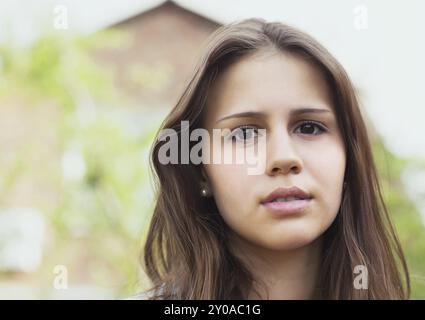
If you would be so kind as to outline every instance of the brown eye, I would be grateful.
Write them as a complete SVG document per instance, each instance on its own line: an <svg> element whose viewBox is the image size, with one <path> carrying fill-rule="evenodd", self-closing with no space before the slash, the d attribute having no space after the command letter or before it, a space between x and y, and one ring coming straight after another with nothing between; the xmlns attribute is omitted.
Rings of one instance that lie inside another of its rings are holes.
<svg viewBox="0 0 425 320"><path fill-rule="evenodd" d="M315 122L310 121L306 121L301 124L301 125L297 127L297 129L300 128L301 134L312 135L319 135L326 131L326 129L321 125Z"/></svg>

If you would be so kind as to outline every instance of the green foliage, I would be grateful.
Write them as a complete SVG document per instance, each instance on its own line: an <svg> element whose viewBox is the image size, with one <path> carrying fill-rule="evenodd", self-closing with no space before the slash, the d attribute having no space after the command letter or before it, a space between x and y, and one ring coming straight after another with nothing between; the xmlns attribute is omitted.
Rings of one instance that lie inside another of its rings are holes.
<svg viewBox="0 0 425 320"><path fill-rule="evenodd" d="M141 110L125 108L126 98L115 86L113 72L93 59L95 51L103 48L102 43L109 48L122 45L125 38L109 32L83 38L64 38L53 36L43 38L27 48L16 48L4 46L0 48L1 73L0 90L0 107L6 107L9 101L17 100L23 103L22 108L36 109L47 103L54 103L58 115L49 135L54 138L59 149L55 150L56 156L48 161L41 170L55 182L53 198L57 199L55 208L45 207L39 208L45 213L50 236L46 249L42 267L33 276L40 290L40 297L49 298L57 294L52 287L54 265L62 264L68 268L70 289L75 285L84 284L105 289L107 296L120 297L133 294L139 286L141 238L152 210L152 197L148 173L148 151L159 123L145 118ZM15 170L1 173L1 188L5 193L21 175L34 176L35 172L21 169L32 167L23 156L16 155ZM62 173L63 159L67 154L77 159L77 172L67 176ZM32 120L22 119L23 124ZM35 155L39 150L31 150Z"/></svg>
<svg viewBox="0 0 425 320"><path fill-rule="evenodd" d="M72 38L64 36L51 35L41 38L28 48L0 46L1 75L2 79L0 83L0 98L14 93L27 98L28 105L34 105L34 101L44 101L50 98L67 111L72 111L76 104L76 97L85 93L89 93L94 98L106 101L117 101L122 98L114 88L112 71L103 66L101 67L94 62L91 53L96 47L90 47L87 42L78 38ZM103 38L107 37L108 33L100 34Z"/></svg>
<svg viewBox="0 0 425 320"><path fill-rule="evenodd" d="M400 177L403 171L412 160L398 158L386 148L381 140L377 139L373 143L374 156L383 190L383 196L395 226L407 260L411 279L412 292L411 299L425 299L425 227L415 206L409 199L403 188Z"/></svg>

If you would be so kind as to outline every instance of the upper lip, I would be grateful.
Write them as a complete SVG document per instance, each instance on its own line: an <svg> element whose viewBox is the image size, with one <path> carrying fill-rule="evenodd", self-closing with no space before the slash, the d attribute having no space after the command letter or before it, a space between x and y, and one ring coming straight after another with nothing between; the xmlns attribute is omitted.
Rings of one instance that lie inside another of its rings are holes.
<svg viewBox="0 0 425 320"><path fill-rule="evenodd" d="M302 199L309 199L313 197L307 192L295 186L294 186L287 188L283 187L279 188L276 189L267 196L261 203L265 203L273 201L278 198L282 198L294 196L294 197L298 197Z"/></svg>

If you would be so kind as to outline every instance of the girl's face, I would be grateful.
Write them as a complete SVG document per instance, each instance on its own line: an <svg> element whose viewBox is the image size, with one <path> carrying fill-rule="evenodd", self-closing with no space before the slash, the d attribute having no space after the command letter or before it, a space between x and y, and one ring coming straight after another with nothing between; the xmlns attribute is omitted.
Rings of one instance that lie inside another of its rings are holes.
<svg viewBox="0 0 425 320"><path fill-rule="evenodd" d="M318 238L331 224L335 218L340 207L346 160L343 141L332 106L331 95L326 80L319 70L300 57L284 53L258 54L240 60L225 70L216 80L209 94L204 119L204 127L212 133L212 129L236 129L242 125L251 128L266 129L266 153L263 174L248 175L248 163L218 164L204 164L204 172L222 217L235 234L252 245L273 250L285 250L298 248L306 245ZM294 187L300 188L312 196L303 211L293 214L278 214L264 204L265 197L278 188ZM234 139L224 137L220 144L212 142L210 152L219 152L231 144L233 149L241 146L235 146L236 140L246 142L244 148L253 148L255 144L255 131L247 131L245 136L240 130L235 132ZM316 112L299 112L306 108L321 110ZM250 114L237 115L246 112Z"/></svg>

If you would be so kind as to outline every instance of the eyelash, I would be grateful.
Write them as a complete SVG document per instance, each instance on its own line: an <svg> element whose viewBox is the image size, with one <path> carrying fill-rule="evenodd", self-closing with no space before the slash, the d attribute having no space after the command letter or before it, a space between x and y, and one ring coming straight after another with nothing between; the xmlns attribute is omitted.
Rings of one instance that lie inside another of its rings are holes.
<svg viewBox="0 0 425 320"><path fill-rule="evenodd" d="M303 125L312 125L316 127L317 128L319 128L320 132L321 133L315 134L306 134L309 135L315 135L313 136L319 135L327 131L326 129L323 125L318 122L312 121L303 121L297 128L301 127Z"/></svg>
<svg viewBox="0 0 425 320"><path fill-rule="evenodd" d="M313 121L307 121L309 120L305 121L302 121L297 127L297 129L304 125L311 125L319 129L319 133L315 134L303 134L306 135L311 135L316 136L324 133L328 131L327 130L321 123ZM257 126L255 125L243 125L236 127L231 130L231 138L233 142L236 138L235 137L235 130L254 129L255 131L258 130Z"/></svg>

